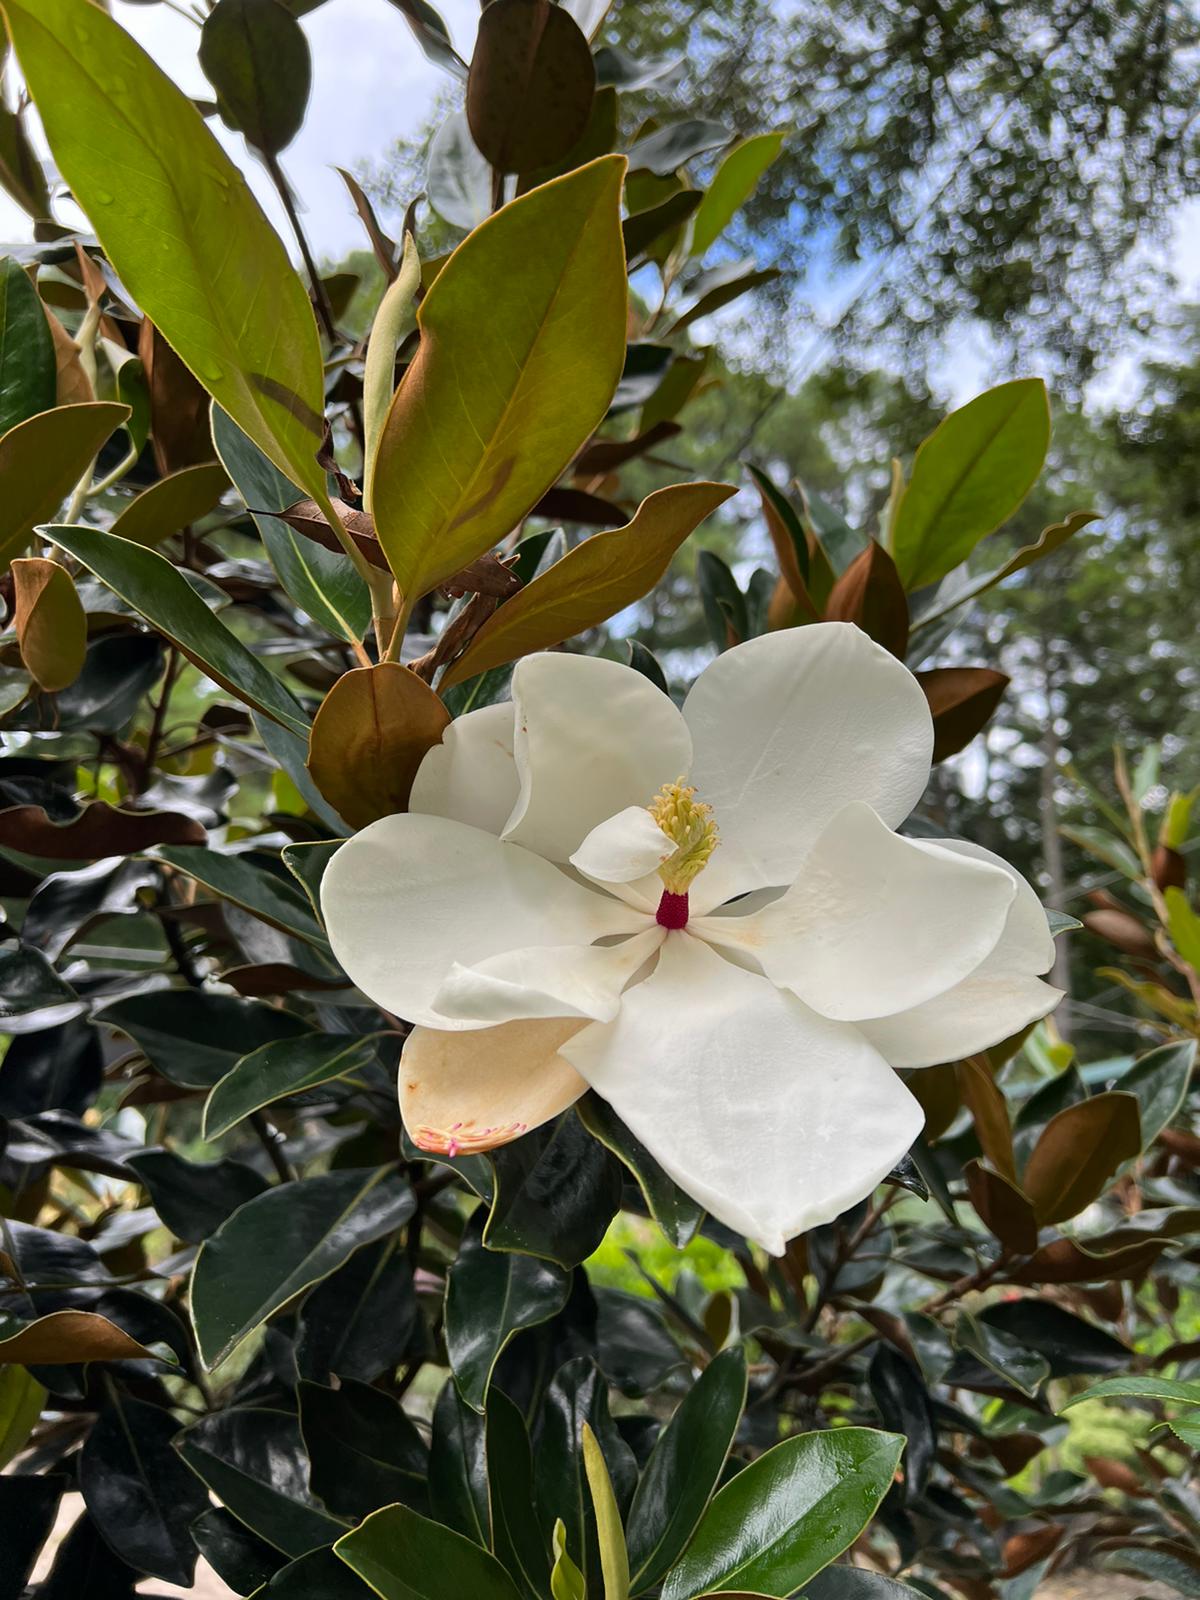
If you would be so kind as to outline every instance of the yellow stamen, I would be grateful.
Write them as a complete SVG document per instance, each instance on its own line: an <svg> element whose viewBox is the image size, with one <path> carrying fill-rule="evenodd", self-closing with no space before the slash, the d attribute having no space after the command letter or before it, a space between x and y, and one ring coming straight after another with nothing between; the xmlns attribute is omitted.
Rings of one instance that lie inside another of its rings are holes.
<svg viewBox="0 0 1200 1600"><path fill-rule="evenodd" d="M690 884L707 864L719 841L718 831L710 806L695 800L695 790L681 778L674 783L664 785L648 809L651 816L662 831L678 848L657 871L668 892L674 895L686 895Z"/></svg>

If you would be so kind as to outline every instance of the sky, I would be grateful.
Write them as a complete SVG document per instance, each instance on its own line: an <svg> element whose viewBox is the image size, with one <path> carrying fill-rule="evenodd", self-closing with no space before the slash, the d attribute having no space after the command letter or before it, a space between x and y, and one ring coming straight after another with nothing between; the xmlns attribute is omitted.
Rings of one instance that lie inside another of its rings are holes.
<svg viewBox="0 0 1200 1600"><path fill-rule="evenodd" d="M457 85L424 57L400 11L386 0L328 0L302 20L313 50L314 83L305 125L281 161L305 208L304 225L318 257L334 260L367 242L336 168L358 170L381 161L397 138L414 133L426 121L439 95ZM164 3L146 0L110 0L116 17L187 92L208 99L212 92L197 63L198 28ZM985 342L954 339L951 354L932 363L931 380L950 400L961 402L987 385L990 358ZM1166 251L1186 297L1200 297L1200 201L1181 207ZM243 140L214 117L209 124L233 158L243 167L269 215L291 247L291 235L272 186ZM824 321L834 322L867 266L831 277L816 273L805 287ZM1101 406L1126 399L1136 386L1141 355L1132 350L1093 382L1089 398ZM460 55L469 60L479 11L479 0L437 0ZM28 218L0 191L0 240L26 240L30 232ZM806 335L807 365L819 366L827 351ZM705 326L696 330L710 337L721 330Z"/></svg>

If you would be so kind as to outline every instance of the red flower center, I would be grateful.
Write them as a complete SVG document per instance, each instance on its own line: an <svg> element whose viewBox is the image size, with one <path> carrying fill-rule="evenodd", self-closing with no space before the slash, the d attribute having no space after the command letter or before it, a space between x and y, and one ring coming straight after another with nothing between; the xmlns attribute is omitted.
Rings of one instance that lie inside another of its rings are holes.
<svg viewBox="0 0 1200 1600"><path fill-rule="evenodd" d="M680 895L664 889L656 915L657 924L669 930L681 930L686 926L689 918L689 897L687 891Z"/></svg>

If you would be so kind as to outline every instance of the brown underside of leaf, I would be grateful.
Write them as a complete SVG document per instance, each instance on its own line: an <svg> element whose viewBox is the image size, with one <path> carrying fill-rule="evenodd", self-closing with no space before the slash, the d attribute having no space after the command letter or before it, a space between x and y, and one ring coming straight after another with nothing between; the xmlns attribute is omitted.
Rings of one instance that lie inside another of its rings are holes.
<svg viewBox="0 0 1200 1600"><path fill-rule="evenodd" d="M55 860L98 860L106 857L135 854L158 844L204 844L207 838L206 829L195 819L179 813L129 810L99 800L87 804L78 816L65 823L54 822L40 805L23 805L0 811L0 846Z"/></svg>

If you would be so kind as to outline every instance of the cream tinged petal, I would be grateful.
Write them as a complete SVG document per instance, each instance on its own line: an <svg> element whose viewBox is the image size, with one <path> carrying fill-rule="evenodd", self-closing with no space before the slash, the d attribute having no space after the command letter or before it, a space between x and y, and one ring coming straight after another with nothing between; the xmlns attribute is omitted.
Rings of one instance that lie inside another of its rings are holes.
<svg viewBox="0 0 1200 1600"><path fill-rule="evenodd" d="M603 884L633 883L657 872L658 868L674 854L676 846L663 832L645 805L626 808L593 828L570 858L570 863L587 877Z"/></svg>
<svg viewBox="0 0 1200 1600"><path fill-rule="evenodd" d="M510 1022L478 1031L450 1032L417 1026L405 1043L400 1065L399 1090L401 1113L410 1137L420 1148L445 1154L470 1153L502 1145L558 1115L586 1091L586 1083L560 1052L561 1046L588 1023L577 1018Z"/></svg>
<svg viewBox="0 0 1200 1600"><path fill-rule="evenodd" d="M513 753L515 711L511 701L486 707L458 716L446 729L441 742L426 754L414 780L409 805L410 812L445 817L500 836L518 799L520 785Z"/></svg>
<svg viewBox="0 0 1200 1600"><path fill-rule="evenodd" d="M561 1050L682 1188L720 1220L778 1255L791 1237L832 1219L869 1194L907 1151L923 1125L920 1107L889 1066L856 1028L820 1017L793 996L732 964L685 931L668 934L653 974L626 992L620 1012L611 1024L593 1023L564 1043Z"/></svg>
<svg viewBox="0 0 1200 1600"><path fill-rule="evenodd" d="M656 953L667 934L653 922L646 930L617 945L537 947L514 950L469 967L456 962L434 998L434 1008L450 1021L495 1024L521 1019L579 1017L607 1022L617 1015L625 988Z"/></svg>
<svg viewBox="0 0 1200 1600"><path fill-rule="evenodd" d="M1028 882L998 856L967 841L946 840L929 847L988 862L1006 870L1017 888L1000 941L978 968L956 987L922 1005L862 1024L864 1032L895 1067L916 1068L946 1063L992 1047L1048 1015L1062 999L1062 992L1039 978L1053 966L1054 949L1045 912Z"/></svg>
<svg viewBox="0 0 1200 1600"><path fill-rule="evenodd" d="M1016 893L1012 875L997 866L898 836L868 806L856 801L842 809L817 840L794 885L784 895L750 916L703 918L688 924L694 933L717 944L745 951L756 959L766 976L830 1019L857 1022L921 1004L953 987L976 969L998 943Z"/></svg>
<svg viewBox="0 0 1200 1600"><path fill-rule="evenodd" d="M503 836L553 861L567 862L594 827L629 806L649 805L660 786L686 773L691 763L691 739L682 717L670 698L632 668L602 658L545 652L522 659L513 674L513 695L516 708L515 753L521 792Z"/></svg>
<svg viewBox="0 0 1200 1600"><path fill-rule="evenodd" d="M700 798L712 806L722 841L712 865L705 910L743 889L791 885L817 836L848 800L859 799L872 806L889 826L899 825L919 799L928 780L933 746L932 718L922 689L906 667L850 623L822 623L763 635L723 653L700 674L682 708L696 748L690 776Z"/></svg>
<svg viewBox="0 0 1200 1600"><path fill-rule="evenodd" d="M347 841L332 857L321 884L322 910L333 951L354 983L377 1004L410 1022L444 1028L475 1028L486 1023L448 1021L434 1010L434 996L455 962L469 966L507 951L533 945L575 945L642 930L646 919L620 901L583 886L531 852L457 821L408 813L380 819Z"/></svg>

